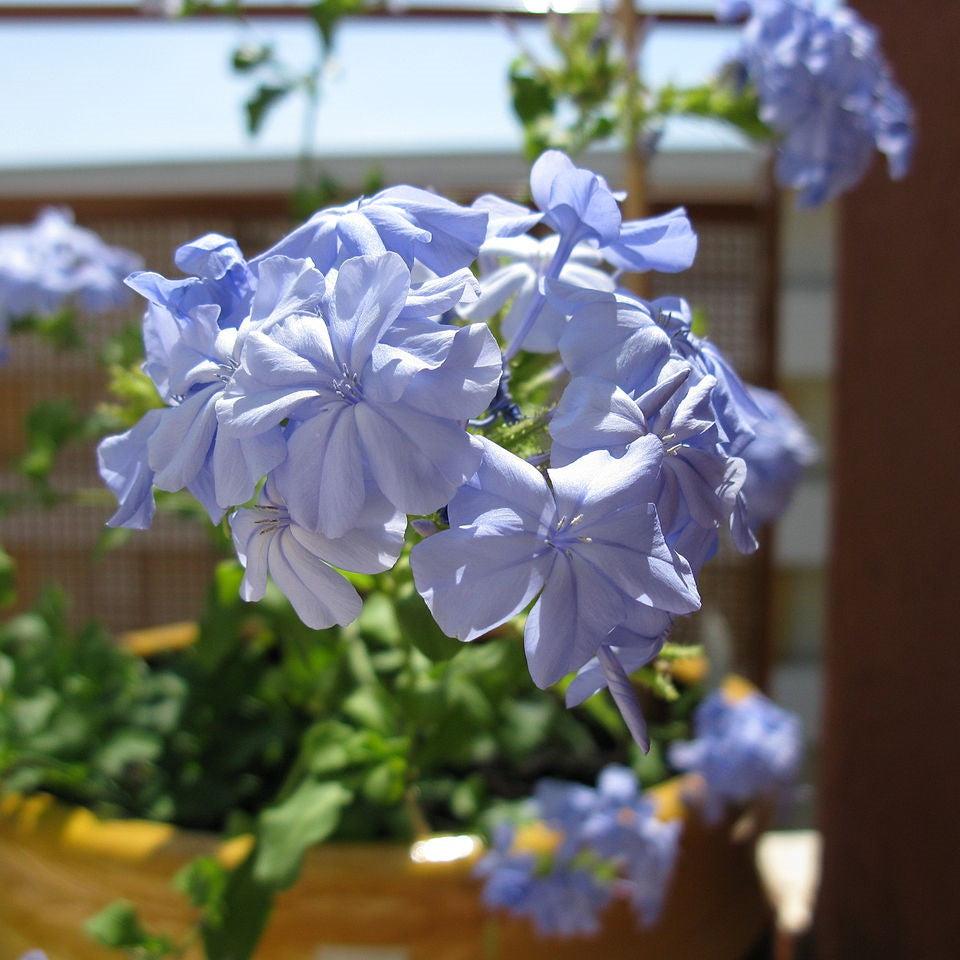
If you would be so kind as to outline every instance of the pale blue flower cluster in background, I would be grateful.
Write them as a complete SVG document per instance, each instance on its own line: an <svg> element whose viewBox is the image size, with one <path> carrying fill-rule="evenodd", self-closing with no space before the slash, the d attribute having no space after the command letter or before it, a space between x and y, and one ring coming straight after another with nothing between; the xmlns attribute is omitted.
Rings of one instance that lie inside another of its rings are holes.
<svg viewBox="0 0 960 960"><path fill-rule="evenodd" d="M813 207L834 198L856 185L867 171L876 150L886 156L891 177L901 179L909 169L915 138L913 114L909 99L895 82L880 46L877 31L846 5L821 10L813 0L721 0L717 12L719 19L748 17L738 58L749 81L756 87L760 102L760 118L778 135L777 179L784 185L797 189L800 204Z"/></svg>
<svg viewBox="0 0 960 960"><path fill-rule="evenodd" d="M670 744L669 759L674 768L699 775L701 788L692 795L701 802L705 818L712 823L718 821L730 805L737 806L759 797L782 799L784 792L796 778L802 758L803 743L802 726L798 717L779 707L759 692L753 691L743 696L722 688L711 694L697 709L694 720L694 740Z"/></svg>
<svg viewBox="0 0 960 960"><path fill-rule="evenodd" d="M777 520L785 511L806 469L818 461L821 452L802 421L780 394L751 385L748 390L766 417L755 423L756 438L744 449L743 458L747 466L747 476L743 488L752 520L762 524Z"/></svg>
<svg viewBox="0 0 960 960"><path fill-rule="evenodd" d="M595 789L582 784L551 780L539 781L528 807L529 820L522 826L501 823L494 834L494 844L476 870L484 880L484 903L530 919L541 934L561 936L596 933L600 925L600 915L616 896L628 900L640 924L650 926L658 920L674 868L682 826L681 822L658 820L654 803L642 794L635 774L628 768L611 764L600 775Z"/></svg>
<svg viewBox="0 0 960 960"><path fill-rule="evenodd" d="M530 173L536 211L488 194L467 208L413 187L397 187L315 215L262 255L247 261L234 241L212 233L176 251L181 280L137 272L127 282L146 299L144 368L165 404L98 449L102 476L119 501L111 525L145 528L154 518L154 490L192 492L216 524L228 513L238 557L247 569L241 589L246 600L260 599L270 577L307 625L317 629L354 621L362 599L337 569L369 574L391 569L403 548L408 515L417 518L411 564L416 586L443 631L466 642L481 637L528 608L523 638L531 677L542 688L578 672L567 694L571 706L607 686L641 748L650 745L630 673L657 655L675 617L700 608L696 578L727 527L737 549L755 549L744 488L749 468L744 458L767 415L714 345L692 333L690 307L674 297L646 303L618 286L622 270L676 272L691 266L698 240L683 209L642 221L622 221L617 195L601 177L548 150ZM526 417L510 395L511 360L521 349L558 355L549 373L562 397L530 421L542 447L527 459L495 442L490 432ZM765 466L766 476L782 473L776 462ZM469 268L481 263L479 282Z"/></svg>
<svg viewBox="0 0 960 960"><path fill-rule="evenodd" d="M107 245L94 232L76 225L71 210L47 207L32 224L0 227L0 348L3 344L11 320L32 316L47 316L70 306L89 313L100 313L121 305L129 296L123 284L124 277L140 265L140 258L128 251Z"/></svg>

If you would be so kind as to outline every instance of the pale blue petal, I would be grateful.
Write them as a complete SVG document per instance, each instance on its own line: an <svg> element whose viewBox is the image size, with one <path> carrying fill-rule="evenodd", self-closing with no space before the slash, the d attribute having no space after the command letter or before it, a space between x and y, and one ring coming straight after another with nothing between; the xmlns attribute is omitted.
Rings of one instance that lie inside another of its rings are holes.
<svg viewBox="0 0 960 960"><path fill-rule="evenodd" d="M331 565L350 571L373 574L392 569L403 549L406 524L406 516L397 510L379 493L370 491L353 526L341 537L329 538L298 525L291 526L291 533L305 548Z"/></svg>
<svg viewBox="0 0 960 960"><path fill-rule="evenodd" d="M567 466L548 470L556 499L559 515L572 518L582 514L586 523L607 516L621 507L653 502L663 456L663 446L658 437L644 436L629 445L623 455L616 457L603 450L589 452Z"/></svg>
<svg viewBox="0 0 960 960"><path fill-rule="evenodd" d="M276 472L277 486L295 522L311 531L319 531L331 538L342 536L357 523L365 498L365 486L361 447L358 435L357 412L361 407L338 403L328 406L293 430L287 439L287 458Z"/></svg>
<svg viewBox="0 0 960 960"><path fill-rule="evenodd" d="M410 271L396 253L386 253L380 256L357 257L346 261L338 271L333 300L334 310L329 322L331 339L337 358L353 372L360 373L383 334L397 317L405 304L410 285Z"/></svg>
<svg viewBox="0 0 960 960"><path fill-rule="evenodd" d="M98 468L103 481L118 500L118 509L107 522L107 526L146 529L151 525L155 510L152 488L153 484L153 472L149 467L147 455L147 444L165 411L152 409L132 428L121 434L103 439L97 447Z"/></svg>
<svg viewBox="0 0 960 960"><path fill-rule="evenodd" d="M626 390L632 390L648 382L670 355L670 339L654 321L646 307L640 303L620 300L615 294L603 293L575 308L570 321L559 342L559 349L565 365L572 374L597 376L617 383Z"/></svg>
<svg viewBox="0 0 960 960"><path fill-rule="evenodd" d="M583 450L604 449L627 444L648 432L645 418L638 405L632 398L613 383L594 377L575 377L567 386L550 422L549 431L552 437L562 445Z"/></svg>
<svg viewBox="0 0 960 960"><path fill-rule="evenodd" d="M518 533L492 528L453 527L423 540L414 547L411 556L411 565L418 591L424 599L441 629L448 635L466 641L479 637L521 612L540 590L549 571L552 557L542 551L543 543L534 534L523 532Z"/></svg>
<svg viewBox="0 0 960 960"><path fill-rule="evenodd" d="M356 421L365 461L377 486L397 508L407 513L427 514L446 504L458 487L475 473L481 459L481 450L456 422L422 413L401 403L375 404L365 402L356 406Z"/></svg>
<svg viewBox="0 0 960 960"><path fill-rule="evenodd" d="M283 256L273 256L259 262L258 286L251 305L251 321L265 327L294 314L315 312L326 295L326 285L324 277L309 259L293 259Z"/></svg>
<svg viewBox="0 0 960 960"><path fill-rule="evenodd" d="M458 490L448 506L448 515L452 526L462 526L478 522L501 511L508 510L515 516L520 527L531 532L543 531L556 520L556 510L553 496L542 474L530 464L485 438L474 438L482 451L482 459L474 476Z"/></svg>
<svg viewBox="0 0 960 960"><path fill-rule="evenodd" d="M216 500L222 508L244 503L251 498L259 481L282 463L286 456L286 443L280 429L275 429L252 437L241 439L229 436L218 430L214 443L213 456L213 467Z"/></svg>
<svg viewBox="0 0 960 960"><path fill-rule="evenodd" d="M668 213L650 218L625 222L621 228L619 238L601 251L608 261L619 269L637 271L653 270L665 273L675 273L688 269L694 262L698 244L697 236L684 209L676 208Z"/></svg>
<svg viewBox="0 0 960 960"><path fill-rule="evenodd" d="M441 365L432 369L426 369L416 374L403 392L403 403L422 412L449 419L466 420L483 412L494 398L503 368L503 358L496 340L488 328L479 323L457 329L448 352Z"/></svg>
<svg viewBox="0 0 960 960"><path fill-rule="evenodd" d="M300 543L288 528L271 538L268 550L269 575L281 591L290 601L302 622L313 629L324 629L337 624L345 626L356 620L362 609L361 598L349 582Z"/></svg>
<svg viewBox="0 0 960 960"><path fill-rule="evenodd" d="M493 194L483 194L475 199L471 206L473 210L478 210L488 214L488 224L486 238L513 237L525 234L542 220L542 214L530 210L526 207L512 202Z"/></svg>
<svg viewBox="0 0 960 960"><path fill-rule="evenodd" d="M464 268L449 275L428 280L411 289L404 306L399 316L400 320L438 317L462 303L466 305L475 302L480 293L480 283L469 269Z"/></svg>
<svg viewBox="0 0 960 960"><path fill-rule="evenodd" d="M154 483L158 488L172 492L182 489L190 484L204 465L217 429L216 400L222 386L218 383L200 390L188 397L180 405L167 409L150 439L148 447L150 467L156 472Z"/></svg>

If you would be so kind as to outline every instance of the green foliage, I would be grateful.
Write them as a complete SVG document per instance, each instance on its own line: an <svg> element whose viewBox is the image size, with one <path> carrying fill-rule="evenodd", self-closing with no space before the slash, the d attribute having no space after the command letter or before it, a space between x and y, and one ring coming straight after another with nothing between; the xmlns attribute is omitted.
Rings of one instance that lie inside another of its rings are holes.
<svg viewBox="0 0 960 960"><path fill-rule="evenodd" d="M329 55L333 50L335 43L335 31L344 17L360 12L366 5L366 0L319 0L308 7L309 15L315 24L320 35L324 54Z"/></svg>
<svg viewBox="0 0 960 960"><path fill-rule="evenodd" d="M87 933L103 946L122 950L133 960L158 960L179 955L180 951L168 937L150 933L144 928L137 914L136 907L127 901L121 900L109 905L86 923Z"/></svg>
<svg viewBox="0 0 960 960"><path fill-rule="evenodd" d="M526 49L511 63L508 75L514 112L523 130L525 154L531 161L548 148L558 148L576 156L592 145L616 138L623 144L637 142L642 148L661 131L667 117L682 116L716 120L732 126L754 140L767 141L772 134L759 117L756 93L724 71L707 83L686 89L672 84L651 91L629 68L613 17L606 13L584 13L552 17L548 19L552 56L549 62L542 62Z"/></svg>
<svg viewBox="0 0 960 960"><path fill-rule="evenodd" d="M83 339L78 328L76 314L73 308L67 307L50 314L40 315L31 315L14 319L10 326L11 334L30 333L49 343L59 351L76 350L82 346Z"/></svg>
<svg viewBox="0 0 960 960"><path fill-rule="evenodd" d="M286 84L262 84L256 87L245 103L246 120L248 132L252 135L259 133L271 109L286 97L295 88L291 82Z"/></svg>
<svg viewBox="0 0 960 960"><path fill-rule="evenodd" d="M525 153L530 160L552 146L576 155L592 143L606 140L616 132L617 120L613 107L615 95L626 77L624 67L616 55L610 17L602 13L584 13L549 18L549 33L556 62L544 65L526 51L511 64L509 78L513 108L523 128Z"/></svg>
<svg viewBox="0 0 960 960"><path fill-rule="evenodd" d="M8 553L0 546L0 609L12 605L16 598L16 582L15 567L12 559Z"/></svg>

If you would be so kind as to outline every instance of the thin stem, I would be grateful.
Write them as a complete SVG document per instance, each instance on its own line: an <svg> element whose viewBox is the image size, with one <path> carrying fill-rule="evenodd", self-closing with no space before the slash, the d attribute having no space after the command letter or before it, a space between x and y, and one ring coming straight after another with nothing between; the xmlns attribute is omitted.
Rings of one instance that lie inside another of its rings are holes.
<svg viewBox="0 0 960 960"><path fill-rule="evenodd" d="M316 47L316 58L315 65L305 79L304 86L306 97L301 134L300 152L298 159L298 178L301 191L306 192L313 188L313 164L317 122L320 100L320 83L325 61L322 39L318 29L315 37Z"/></svg>

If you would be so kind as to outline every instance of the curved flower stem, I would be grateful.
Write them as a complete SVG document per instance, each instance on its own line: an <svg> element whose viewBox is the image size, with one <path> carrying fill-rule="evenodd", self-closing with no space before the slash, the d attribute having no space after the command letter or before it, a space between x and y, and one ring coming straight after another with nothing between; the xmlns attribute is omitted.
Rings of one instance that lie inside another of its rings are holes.
<svg viewBox="0 0 960 960"><path fill-rule="evenodd" d="M546 303L546 296L542 289L545 280L557 278L570 256L577 241L576 233L562 238L557 249L538 287L537 294L534 298L516 334L504 353L504 368L520 349L523 342L528 335Z"/></svg>

